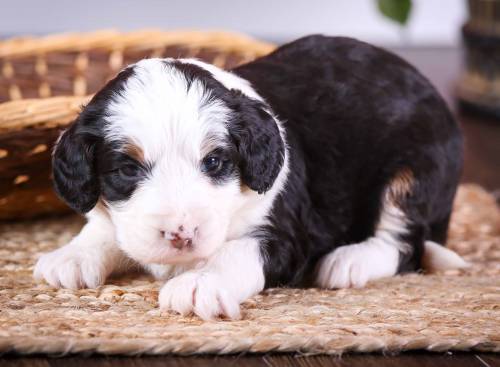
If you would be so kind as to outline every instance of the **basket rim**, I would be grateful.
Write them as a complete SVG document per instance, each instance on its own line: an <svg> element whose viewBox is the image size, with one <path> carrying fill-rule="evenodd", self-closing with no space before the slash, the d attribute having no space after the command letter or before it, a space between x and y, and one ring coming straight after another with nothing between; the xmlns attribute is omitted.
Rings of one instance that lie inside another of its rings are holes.
<svg viewBox="0 0 500 367"><path fill-rule="evenodd" d="M254 39L242 34L224 31L181 30L167 31L155 29L146 29L137 31L125 32L120 32L116 30L105 30L82 33L67 33L55 34L42 37L23 37L0 40L0 58L13 59L29 55L34 56L42 56L51 52L64 51L84 52L93 49L104 49L108 51L117 51L135 49L139 50L172 45L179 45L196 48L205 47L224 52L237 52L250 58L266 55L275 49L275 44ZM46 128L63 127L69 124L75 118L82 108L90 99L92 95L80 96L69 95L43 98L36 98L13 100L0 103L0 133L20 130L27 127L38 128Z"/></svg>
<svg viewBox="0 0 500 367"><path fill-rule="evenodd" d="M82 109L90 100L93 95L85 96L59 96L44 98L36 98L11 101L0 103L0 134L13 131L18 131L27 128L56 128L65 127L75 119Z"/></svg>
<svg viewBox="0 0 500 367"><path fill-rule="evenodd" d="M180 44L195 47L208 47L228 52L235 51L264 55L272 51L276 47L271 43L258 40L246 35L230 31L223 31L211 30L207 31L197 30L171 30L149 29L127 32L122 32L111 29L91 32L54 34L40 37L18 37L0 40L0 58L12 58L30 55L40 55L57 51L84 51L97 48L101 48L113 51L134 48L139 49L161 47Z"/></svg>

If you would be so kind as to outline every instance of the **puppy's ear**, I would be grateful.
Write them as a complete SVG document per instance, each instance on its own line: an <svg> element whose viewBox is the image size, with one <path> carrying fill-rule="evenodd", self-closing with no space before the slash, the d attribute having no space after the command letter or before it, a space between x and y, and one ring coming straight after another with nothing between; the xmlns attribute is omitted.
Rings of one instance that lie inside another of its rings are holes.
<svg viewBox="0 0 500 367"><path fill-rule="evenodd" d="M80 213L85 213L91 210L96 204L100 194L99 181L94 169L94 158L98 137L87 128L82 126L78 118L61 136L55 147L53 155L53 176L55 185L55 189L58 194L71 208Z"/></svg>
<svg viewBox="0 0 500 367"><path fill-rule="evenodd" d="M261 102L251 99L236 92L233 92L235 98L238 102L233 105L233 110L236 111L231 124L230 133L236 145L240 158L239 164L243 183L253 190L261 194L269 190L272 186L280 171L284 161L284 143L281 137L276 121L267 110L270 110L266 105Z"/></svg>

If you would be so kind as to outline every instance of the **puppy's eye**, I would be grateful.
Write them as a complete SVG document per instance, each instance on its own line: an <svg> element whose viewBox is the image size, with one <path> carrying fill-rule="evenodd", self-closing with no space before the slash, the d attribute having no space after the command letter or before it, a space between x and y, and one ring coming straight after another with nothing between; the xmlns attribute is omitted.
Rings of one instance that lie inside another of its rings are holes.
<svg viewBox="0 0 500 367"><path fill-rule="evenodd" d="M122 166L119 168L117 170L119 174L126 177L130 177L132 178L138 176L140 173L140 167L136 165L131 164L127 164L123 166Z"/></svg>
<svg viewBox="0 0 500 367"><path fill-rule="evenodd" d="M205 173L214 173L221 169L222 163L222 162L219 157L213 156L208 156L203 159L201 166L202 171Z"/></svg>

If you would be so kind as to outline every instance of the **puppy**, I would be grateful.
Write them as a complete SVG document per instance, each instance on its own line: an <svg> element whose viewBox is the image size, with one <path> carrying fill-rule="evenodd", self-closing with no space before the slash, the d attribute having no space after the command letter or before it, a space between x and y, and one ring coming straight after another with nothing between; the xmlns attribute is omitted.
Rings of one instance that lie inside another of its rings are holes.
<svg viewBox="0 0 500 367"><path fill-rule="evenodd" d="M286 286L296 287L313 286L328 288L361 287L371 280L421 269L424 260L433 268L464 267L463 260L444 247L450 213L462 166L462 137L458 127L437 91L409 64L389 52L352 39L308 36L279 48L271 54L227 72L195 59L146 59L124 69L96 95L58 141L53 154L53 174L56 192L76 211L85 214L89 222L68 245L40 257L33 274L56 287L76 288L101 286L110 274L138 264L155 276L166 281L159 294L159 307L211 319L220 316L240 318L240 303L267 287Z"/></svg>

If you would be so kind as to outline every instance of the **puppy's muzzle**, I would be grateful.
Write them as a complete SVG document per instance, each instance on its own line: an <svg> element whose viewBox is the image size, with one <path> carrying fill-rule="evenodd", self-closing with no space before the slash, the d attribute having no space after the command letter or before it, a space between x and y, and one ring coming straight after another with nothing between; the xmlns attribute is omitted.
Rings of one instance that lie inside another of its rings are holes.
<svg viewBox="0 0 500 367"><path fill-rule="evenodd" d="M193 246L194 239L198 233L198 226L191 229L187 228L186 229L184 225L180 225L175 231L167 231L161 230L160 233L162 237L169 241L170 245L176 249L181 250L187 249L188 250L192 248Z"/></svg>

